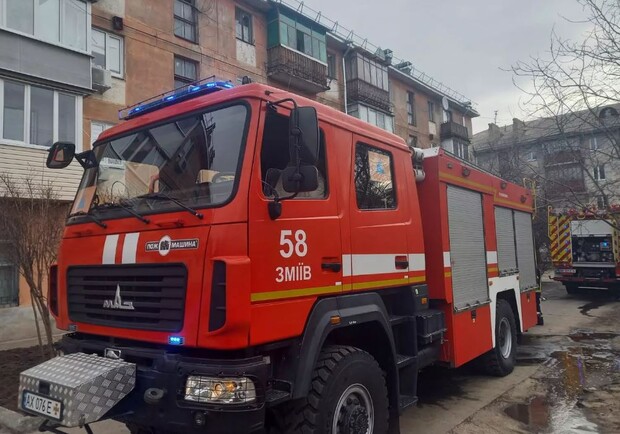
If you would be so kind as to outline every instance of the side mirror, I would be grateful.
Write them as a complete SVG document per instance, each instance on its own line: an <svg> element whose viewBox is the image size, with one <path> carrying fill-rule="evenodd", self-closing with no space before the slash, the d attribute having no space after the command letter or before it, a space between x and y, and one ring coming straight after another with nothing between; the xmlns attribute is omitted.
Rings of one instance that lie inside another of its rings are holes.
<svg viewBox="0 0 620 434"><path fill-rule="evenodd" d="M68 142L56 142L50 147L49 152L46 163L46 166L51 169L62 169L68 166L72 161L75 156L75 144Z"/></svg>
<svg viewBox="0 0 620 434"><path fill-rule="evenodd" d="M292 110L290 118L289 129L290 151L291 161L295 162L298 156L302 164L311 165L315 165L319 156L319 135L318 116L315 107L297 107Z"/></svg>

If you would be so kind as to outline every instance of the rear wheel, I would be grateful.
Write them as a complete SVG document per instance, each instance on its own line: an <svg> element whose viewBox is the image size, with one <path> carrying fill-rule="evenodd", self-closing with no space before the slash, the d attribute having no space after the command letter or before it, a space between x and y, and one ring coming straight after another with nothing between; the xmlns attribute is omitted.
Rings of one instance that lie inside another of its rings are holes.
<svg viewBox="0 0 620 434"><path fill-rule="evenodd" d="M291 404L279 412L283 419L284 433L323 434L386 434L388 429L388 405L387 390L383 373L375 359L369 354L355 347L343 346L329 346L322 351L314 371L311 388L307 398Z"/></svg>
<svg viewBox="0 0 620 434"><path fill-rule="evenodd" d="M495 340L495 348L483 356L485 370L491 375L502 377L510 374L513 370L516 362L517 336L516 324L513 312L509 303L506 300L498 299L496 309Z"/></svg>

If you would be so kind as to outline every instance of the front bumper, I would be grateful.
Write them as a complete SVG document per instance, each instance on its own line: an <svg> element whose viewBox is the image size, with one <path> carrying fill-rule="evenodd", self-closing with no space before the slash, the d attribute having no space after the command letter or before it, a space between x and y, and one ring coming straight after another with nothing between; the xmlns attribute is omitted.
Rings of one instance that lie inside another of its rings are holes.
<svg viewBox="0 0 620 434"><path fill-rule="evenodd" d="M140 343L128 341L109 341L104 338L78 334L63 337L58 346L67 354L79 352L103 356L110 349L120 351L120 358L136 365L136 377L134 390L107 413L106 418L111 418L138 427L173 433L248 433L263 430L265 418L265 391L270 366L268 361L262 357L244 358L223 357L196 350L185 350L179 347L144 346ZM246 404L201 404L184 400L185 383L188 375L199 375L215 377L248 377L254 382L256 389L256 401ZM154 390L162 392L154 395Z"/></svg>

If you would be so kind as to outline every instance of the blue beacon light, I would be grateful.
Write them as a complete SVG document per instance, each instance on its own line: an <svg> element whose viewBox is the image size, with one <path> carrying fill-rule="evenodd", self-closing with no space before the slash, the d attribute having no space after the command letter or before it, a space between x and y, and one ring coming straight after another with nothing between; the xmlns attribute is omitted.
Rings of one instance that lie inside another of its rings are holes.
<svg viewBox="0 0 620 434"><path fill-rule="evenodd" d="M186 86L188 87L173 90L160 95L119 111L119 118L125 120L175 103L201 95L209 94L220 90L224 90L234 88L233 83L226 81L203 81Z"/></svg>
<svg viewBox="0 0 620 434"><path fill-rule="evenodd" d="M168 341L169 344L172 345L183 345L184 341L184 338L180 336L169 336Z"/></svg>

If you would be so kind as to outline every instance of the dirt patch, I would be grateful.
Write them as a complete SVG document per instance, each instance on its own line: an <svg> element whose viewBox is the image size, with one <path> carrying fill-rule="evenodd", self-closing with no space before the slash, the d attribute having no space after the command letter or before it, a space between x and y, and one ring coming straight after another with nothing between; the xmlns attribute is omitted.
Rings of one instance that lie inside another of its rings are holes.
<svg viewBox="0 0 620 434"><path fill-rule="evenodd" d="M12 410L17 411L17 400L19 380L19 374L23 371L40 363L46 360L41 356L41 352L38 346L24 348L19 348L10 350L0 351L0 370L3 380L0 384L0 406Z"/></svg>

